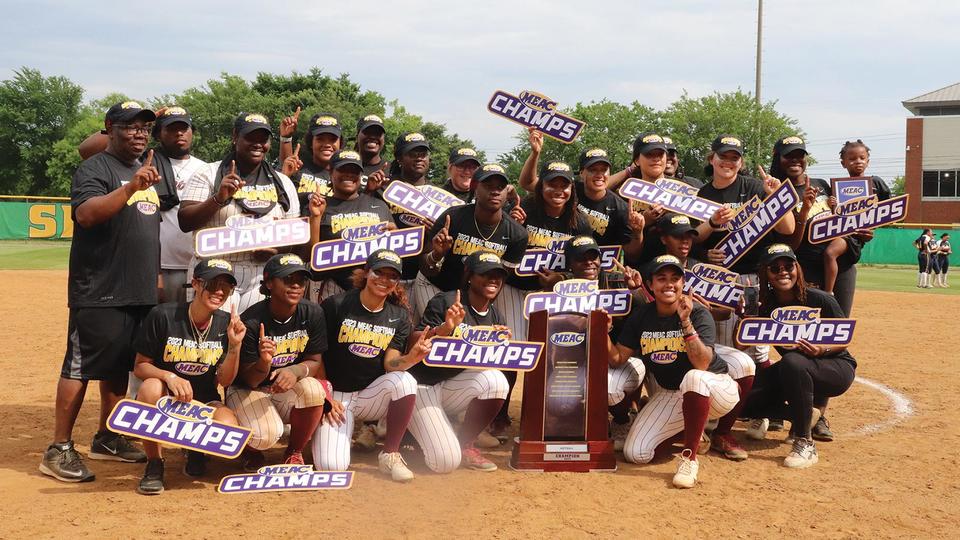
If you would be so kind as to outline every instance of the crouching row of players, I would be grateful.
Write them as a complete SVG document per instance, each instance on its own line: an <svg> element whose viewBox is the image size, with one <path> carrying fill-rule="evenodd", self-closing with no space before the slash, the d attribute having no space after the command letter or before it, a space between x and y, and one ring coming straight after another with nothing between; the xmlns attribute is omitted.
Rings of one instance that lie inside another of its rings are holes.
<svg viewBox="0 0 960 540"><path fill-rule="evenodd" d="M397 482L414 478L399 452L402 437L408 429L423 451L426 465L434 472L447 473L462 465L488 472L498 468L473 446L476 439L498 413L509 391L505 376L497 370L461 370L423 365L433 337L457 335L462 326L503 326L503 317L492 304L503 287L506 270L497 255L479 251L467 257L461 289L439 293L429 301L417 327L413 328L401 280L402 262L396 253L382 249L370 255L363 269L354 274L356 288L324 300L321 305L303 299L310 271L296 255L277 255L266 264L263 285L268 298L238 315L220 310L236 282L228 263L218 260L202 261L194 272L192 303L159 305L149 316L137 345L136 374L144 380L138 399L153 404L163 395L215 405L217 420L250 428L252 432L243 460L244 469L255 470L266 463L262 452L278 442L287 423L291 429L283 463L302 464L305 445L312 440L313 465L320 470L346 470L349 466L354 422L386 420L386 433L378 467ZM683 447L673 484L692 488L698 476L697 455L708 419L719 419L711 446L735 461L747 456L729 432L738 416L791 419L794 444L784 463L791 468L816 464L817 454L810 436L814 394L839 395L851 384L856 363L845 350L802 343L796 349L782 350L783 360L761 371L762 384L754 385L755 365L751 357L733 348L716 344L716 327L710 309L683 292L685 261L671 254L655 258L642 273L624 267L623 282L638 294L642 283L649 295L613 333L609 343L608 399L616 422L646 376L651 398L627 430L622 453L629 462L648 463L664 445L682 435ZM760 271L762 315L784 305L820 307L824 317L838 317L840 311L832 297L806 287L792 251L782 243L767 247ZM567 261L573 277L606 281L596 243L568 241ZM149 461L137 491L151 495L163 491L163 462L158 445L145 443ZM205 456L188 451L185 473L196 476L204 474ZM220 402L217 385L225 387L226 403ZM465 414L458 430L450 420Z"/></svg>

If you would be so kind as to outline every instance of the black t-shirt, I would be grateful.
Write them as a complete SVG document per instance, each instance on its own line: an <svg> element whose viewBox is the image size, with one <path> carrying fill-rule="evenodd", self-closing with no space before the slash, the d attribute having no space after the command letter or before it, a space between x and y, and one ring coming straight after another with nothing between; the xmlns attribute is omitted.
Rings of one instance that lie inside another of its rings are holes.
<svg viewBox="0 0 960 540"><path fill-rule="evenodd" d="M476 204L468 204L449 208L437 219L433 227L429 232L425 241L425 249L429 249L433 238L443 228L447 214L451 217L448 231L454 241L450 251L446 254L439 273L435 276L427 278L436 286L445 292L459 288L464 271L464 259L473 252L480 250L495 252L506 264L515 266L519 263L527 246L527 231L504 212L495 230L481 226L479 231L475 217Z"/></svg>
<svg viewBox="0 0 960 540"><path fill-rule="evenodd" d="M698 189L704 186L704 182L697 178L685 175L684 174L684 178L676 179Z"/></svg>
<svg viewBox="0 0 960 540"><path fill-rule="evenodd" d="M444 323L446 311L455 301L456 291L439 292L428 303L416 330L422 330L427 327L436 328ZM463 371L463 369L428 366L421 362L413 366L408 370L421 385L433 385L445 380L449 379ZM462 325L471 326L488 326L504 324L502 316L491 303L485 314L481 314L474 310L467 300L467 293L464 289L461 293L461 302L466 308L466 314ZM459 337L459 328L454 330L452 337Z"/></svg>
<svg viewBox="0 0 960 540"><path fill-rule="evenodd" d="M381 159L377 164L366 164L362 165L362 173L360 183L360 190L365 192L367 184L367 180L371 175L380 170L383 170L386 177L389 177L389 161Z"/></svg>
<svg viewBox="0 0 960 540"><path fill-rule="evenodd" d="M317 191L325 197L331 197L333 194L331 177L329 170L320 167L312 162L304 163L300 170L292 174L290 178L294 185L297 186L297 191L300 204L300 215L304 217L309 216L309 198L312 193Z"/></svg>
<svg viewBox="0 0 960 540"><path fill-rule="evenodd" d="M193 391L200 400L206 402L218 398L216 372L225 358L229 343L227 333L230 315L222 310L215 310L205 338L200 342L188 316L189 303L174 303L160 304L151 310L142 325L134 344L134 351L152 360L155 367L175 374L190 381Z"/></svg>
<svg viewBox="0 0 960 540"><path fill-rule="evenodd" d="M260 323L264 325L265 335L275 342L276 348L270 370L260 386L268 386L272 384L270 377L274 370L302 362L305 356L324 353L328 347L324 313L319 304L305 299L300 301L292 317L286 321L277 321L270 312L269 307L270 298L268 298L249 307L241 316L246 328L246 332L241 349L240 358L241 365L259 362L259 347ZM244 384L238 376L236 384Z"/></svg>
<svg viewBox="0 0 960 540"><path fill-rule="evenodd" d="M354 289L325 299L322 305L326 316L330 346L323 360L328 378L336 391L353 392L366 388L377 378L386 373L384 365L385 354L388 349L396 349L402 353L406 352L406 342L411 332L410 314L406 309L388 302L377 312L370 312L360 301L360 290Z"/></svg>
<svg viewBox="0 0 960 540"><path fill-rule="evenodd" d="M469 190L465 192L457 190L453 185L452 181L453 180L449 179L440 187L452 195L463 201L466 205L474 202L474 192Z"/></svg>
<svg viewBox="0 0 960 540"><path fill-rule="evenodd" d="M721 189L716 188L712 183L708 183L699 189L698 197L722 204L727 204L735 213L747 202L756 196L762 201L766 198L763 183L758 179L738 174L733 183L728 187ZM760 256L763 247L775 242L777 237L771 232L765 236L739 259L730 269L741 274L756 274ZM706 251L714 247L727 235L727 231L719 231L711 234L703 243L699 244L698 257L707 260Z"/></svg>
<svg viewBox="0 0 960 540"><path fill-rule="evenodd" d="M803 306L813 308L820 308L820 318L839 318L844 319L848 318L843 311L835 298L831 295L820 290L812 288L806 288L806 303L795 302L784 304L778 303L775 295L770 294L765 305L762 305L759 312L761 317L770 317L773 310L779 307L790 306ZM856 367L856 362L847 349L830 356L841 358L850 362ZM782 354L796 350L778 346L775 348Z"/></svg>
<svg viewBox="0 0 960 540"><path fill-rule="evenodd" d="M586 218L593 232L594 237L599 245L622 245L630 242L632 234L629 224L629 208L626 202L612 191L608 189L603 197L598 202L587 197L585 188L582 182L577 182L576 185L579 210Z"/></svg>
<svg viewBox="0 0 960 540"><path fill-rule="evenodd" d="M675 314L667 317L660 317L657 313L655 302L634 307L634 311L629 317L618 337L618 343L633 350L646 366L648 372L653 374L658 385L668 390L677 390L685 374L693 368L686 353L686 345L681 328L679 316ZM694 302L690 318L692 324L704 345L713 348L716 338L716 330L714 321L708 309ZM714 353L707 370L713 373L727 373L727 364Z"/></svg>
<svg viewBox="0 0 960 540"><path fill-rule="evenodd" d="M576 226L572 227L561 217L550 217L537 205L533 196L529 196L521 202L521 208L526 212L526 219L524 225L528 234L527 249L538 248L546 248L552 242L556 240L565 240L575 236L586 235L592 235L593 231L586 217L578 210L576 216ZM517 288L524 290L536 290L541 288L537 276L526 277L510 276L510 283Z"/></svg>
<svg viewBox="0 0 960 540"><path fill-rule="evenodd" d="M332 197L327 199L327 208L320 223L320 235L321 241L342 238L342 231L347 228L352 227L377 224L383 222L392 222L393 218L387 205L383 200L361 193L355 199L345 200ZM352 288L351 275L354 269L362 266L362 263L351 267L321 272L317 277L321 279L332 279L344 290Z"/></svg>
<svg viewBox="0 0 960 540"><path fill-rule="evenodd" d="M155 189L151 188L136 192L119 212L105 221L89 228L76 225L70 251L68 287L68 305L72 308L153 305L157 303L157 277L160 271L160 252L159 231L161 218L159 197ZM107 152L102 152L81 163L73 177L71 191L72 218L76 223L76 210L89 199L109 194L131 180L141 164L138 160L129 166Z"/></svg>
<svg viewBox="0 0 960 540"><path fill-rule="evenodd" d="M389 209L398 228L402 229L426 224L424 219L409 213L397 206L387 203ZM413 256L403 258L402 263L402 279L407 280L414 279L419 271L419 266L418 257ZM410 184L418 187L430 184L425 177L415 184ZM424 249L429 249L429 245L425 240ZM405 181L401 179L395 179L392 181Z"/></svg>

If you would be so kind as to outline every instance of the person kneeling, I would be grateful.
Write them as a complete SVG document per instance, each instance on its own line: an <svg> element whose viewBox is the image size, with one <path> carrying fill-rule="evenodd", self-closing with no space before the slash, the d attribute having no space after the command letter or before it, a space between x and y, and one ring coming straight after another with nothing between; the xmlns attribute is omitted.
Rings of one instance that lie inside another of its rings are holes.
<svg viewBox="0 0 960 540"><path fill-rule="evenodd" d="M188 402L195 400L215 408L212 420L237 426L237 417L221 401L217 386L229 386L237 374L240 348L247 330L236 313L236 304L232 305L230 315L219 309L231 295L237 282L229 262L217 259L198 262L193 273L192 285L195 294L191 303L168 303L157 306L148 314L135 344L136 356L134 374L143 380L137 396L138 401L153 405L162 397L168 395L179 401ZM136 490L141 494L154 495L164 492L164 460L158 442L143 440L143 446L148 459L145 472ZM197 478L205 473L206 455L195 451L188 451L184 473Z"/></svg>
<svg viewBox="0 0 960 540"><path fill-rule="evenodd" d="M727 364L717 356L713 348L716 331L710 311L683 293L684 271L679 259L668 254L656 257L649 265L643 278L654 297L654 302L640 306L628 319L619 335L612 355L627 358L634 356L641 358L656 388L651 399L640 411L628 433L624 448L624 458L635 463L646 463L652 460L658 447L678 433L683 432L684 446L673 482L676 487L689 488L695 486L698 471L697 452L707 420L724 416L740 402L737 383L727 373Z"/></svg>

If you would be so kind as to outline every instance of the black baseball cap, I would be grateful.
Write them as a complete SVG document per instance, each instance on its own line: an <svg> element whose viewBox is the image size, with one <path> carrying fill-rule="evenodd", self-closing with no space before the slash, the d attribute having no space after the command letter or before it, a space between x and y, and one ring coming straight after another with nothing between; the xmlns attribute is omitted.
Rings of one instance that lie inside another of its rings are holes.
<svg viewBox="0 0 960 540"><path fill-rule="evenodd" d="M613 167L606 151L600 148L587 148L580 154L579 161L581 171L597 163L604 163L609 167Z"/></svg>
<svg viewBox="0 0 960 540"><path fill-rule="evenodd" d="M649 153L650 152L658 149L667 152L667 147L664 138L660 135L652 131L646 131L637 136L633 145L633 154L636 156Z"/></svg>
<svg viewBox="0 0 960 540"><path fill-rule="evenodd" d="M303 260L298 255L286 253L272 256L267 262L264 268L264 275L265 279L278 278L282 278L298 272L303 272L309 275L310 272Z"/></svg>
<svg viewBox="0 0 960 540"><path fill-rule="evenodd" d="M559 177L565 178L568 182L573 183L573 175L571 167L565 163L560 161L552 161L546 163L541 169L539 176L540 182L545 182L551 179Z"/></svg>
<svg viewBox="0 0 960 540"><path fill-rule="evenodd" d="M205 281L209 281L221 275L227 276L231 282L236 286L237 280L234 274L232 264L222 259L213 258L202 260L194 267L193 277Z"/></svg>
<svg viewBox="0 0 960 540"><path fill-rule="evenodd" d="M384 268L390 268L402 274L402 258L395 252L388 249L379 249L371 253L367 259L365 266L366 269L373 270Z"/></svg>
<svg viewBox="0 0 960 540"><path fill-rule="evenodd" d="M765 266L780 258L786 258L797 262L797 257L791 248L786 244L780 243L776 243L770 245L763 249L760 258L760 265Z"/></svg>
<svg viewBox="0 0 960 540"><path fill-rule="evenodd" d="M671 137L667 136L663 136L662 138L667 151L670 152L676 152L677 148Z"/></svg>
<svg viewBox="0 0 960 540"><path fill-rule="evenodd" d="M402 134L395 140L394 151L395 156L399 157L417 148L423 148L429 151L430 150L430 146L425 136L418 132L407 132Z"/></svg>
<svg viewBox="0 0 960 540"><path fill-rule="evenodd" d="M796 135L791 135L778 140L774 146L774 153L780 156L783 156L795 150L802 150L806 154L808 153L806 149L804 140L800 137Z"/></svg>
<svg viewBox="0 0 960 540"><path fill-rule="evenodd" d="M711 143L711 150L718 154L729 151L733 151L742 156L744 152L743 142L737 137L729 134L721 134Z"/></svg>
<svg viewBox="0 0 960 540"><path fill-rule="evenodd" d="M308 132L312 137L322 133L327 133L332 134L340 138L342 135L341 125L338 117L332 113L318 113L311 117L309 130Z"/></svg>
<svg viewBox="0 0 960 540"><path fill-rule="evenodd" d="M465 147L458 148L452 148L450 152L449 161L449 165L457 165L467 161L474 161L479 166L481 163L478 157L478 153L473 148Z"/></svg>
<svg viewBox="0 0 960 540"><path fill-rule="evenodd" d="M464 265L467 270L474 274L485 274L492 271L500 271L506 274L506 269L502 262L501 258L493 252L480 250L472 253L464 259Z"/></svg>
<svg viewBox="0 0 960 540"><path fill-rule="evenodd" d="M177 106L170 106L165 108L157 118L155 125L155 132L157 132L165 126L175 123L181 122L191 127L193 127L192 118L184 108Z"/></svg>
<svg viewBox="0 0 960 540"><path fill-rule="evenodd" d="M564 254L568 268L571 261L580 259L584 256L591 252L596 252L597 256L600 257L600 248L593 236L584 235L571 238L564 244Z"/></svg>
<svg viewBox="0 0 960 540"><path fill-rule="evenodd" d="M479 183L492 178L502 178L504 181L509 183L504 167L497 163L486 163L476 170L473 175L473 180Z"/></svg>
<svg viewBox="0 0 960 540"><path fill-rule="evenodd" d="M105 117L105 121L112 124L119 123L127 123L137 119L141 119L148 122L156 121L156 115L152 110L145 108L136 101L125 101L111 106L106 113Z"/></svg>
<svg viewBox="0 0 960 540"><path fill-rule="evenodd" d="M239 137L257 130L265 130L272 135L272 130L265 116L255 113L240 113L236 118L234 124L234 129Z"/></svg>
<svg viewBox="0 0 960 540"><path fill-rule="evenodd" d="M365 130L370 127L376 126L380 128L385 131L385 127L383 121L381 117L375 114L370 114L365 116L358 120L357 125L357 133L363 132Z"/></svg>
<svg viewBox="0 0 960 540"><path fill-rule="evenodd" d="M346 166L353 165L362 171L362 162L359 153L352 150L340 150L333 155L331 159L331 168L335 170Z"/></svg>
<svg viewBox="0 0 960 540"><path fill-rule="evenodd" d="M682 274L684 273L684 269L683 265L679 259L672 255L661 255L656 257L648 264L646 276L647 281L651 281L654 274L667 267L674 267Z"/></svg>
<svg viewBox="0 0 960 540"><path fill-rule="evenodd" d="M691 232L697 237L698 231L692 224L690 218L684 215L676 213L667 213L657 221L657 226L661 234L672 236L681 236L687 233Z"/></svg>

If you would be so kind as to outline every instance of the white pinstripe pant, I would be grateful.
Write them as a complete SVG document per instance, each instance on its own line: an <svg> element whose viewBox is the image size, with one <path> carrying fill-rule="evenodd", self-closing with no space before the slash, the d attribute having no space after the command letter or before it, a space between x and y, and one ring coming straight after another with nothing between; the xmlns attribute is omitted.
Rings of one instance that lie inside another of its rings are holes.
<svg viewBox="0 0 960 540"><path fill-rule="evenodd" d="M523 309L525 298L527 293L533 291L526 291L505 283L493 304L501 314L504 319L504 324L512 329L512 335L514 340L526 340L528 333L528 322L523 315Z"/></svg>
<svg viewBox="0 0 960 540"><path fill-rule="evenodd" d="M739 400L739 391L737 383L727 374L717 374L701 370L692 369L685 374L678 390L669 390L657 387L652 376L649 380L650 387L656 387L651 399L640 411L628 433L623 450L625 459L634 463L646 463L653 459L656 449L659 445L684 429L684 421L682 409L683 393L694 392L710 399L709 419L720 418L732 410Z"/></svg>
<svg viewBox="0 0 960 540"><path fill-rule="evenodd" d="M732 312L728 319L715 321L717 337L716 343L731 348L735 347L735 334L740 317ZM748 348L743 352L752 357L755 363L762 363L769 360L769 346L754 346ZM756 287L759 282L756 274L741 274L738 279L738 283L744 286L751 286Z"/></svg>
<svg viewBox="0 0 960 540"><path fill-rule="evenodd" d="M724 360L728 367L728 373L732 379L738 380L748 376L754 376L756 372L756 364L751 356L745 352L725 345L715 344L714 349L720 359Z"/></svg>
<svg viewBox="0 0 960 540"><path fill-rule="evenodd" d="M241 314L250 306L266 298L260 291L260 287L265 264L242 262L232 262L234 276L237 280L237 284L231 297L224 302L220 309L229 313L232 304L237 303L237 313ZM195 257L187 271L187 283L192 283L193 270L198 261ZM193 290L188 288L187 295L188 302L193 300Z"/></svg>
<svg viewBox="0 0 960 540"><path fill-rule="evenodd" d="M319 470L332 471L346 471L350 464L351 440L355 421L378 420L385 417L391 402L417 393L417 383L413 376L405 371L393 371L380 376L364 389L356 392L333 392L333 399L341 402L344 408L346 419L343 425L335 426L325 422L321 422L312 440L312 451L315 468Z"/></svg>
<svg viewBox="0 0 960 540"><path fill-rule="evenodd" d="M289 422L291 408L304 408L324 405L325 391L319 381L311 376L299 380L292 389L282 393L273 393L234 386L229 387L226 392L226 404L237 416L240 425L251 429L251 436L248 443L252 448L259 450L267 450L277 443L283 434L284 424Z"/></svg>
<svg viewBox="0 0 960 540"><path fill-rule="evenodd" d="M416 404L408 429L423 449L426 465L435 473L448 473L458 468L461 460L461 445L449 419L466 410L472 400L505 399L508 392L508 383L502 372L494 370L466 370L451 378L433 385L418 385Z"/></svg>
<svg viewBox="0 0 960 540"><path fill-rule="evenodd" d="M630 357L624 364L615 368L608 367L608 405L613 406L623 401L627 394L631 393L640 387L646 373L645 367L640 359L635 357Z"/></svg>
<svg viewBox="0 0 960 540"><path fill-rule="evenodd" d="M308 299L317 303L322 303L326 298L345 292L333 279L323 279L325 280L313 281L310 282L309 289L307 296Z"/></svg>
<svg viewBox="0 0 960 540"><path fill-rule="evenodd" d="M424 310L429 301L437 294L442 291L419 272L408 290L410 293L410 300L413 313L413 324L415 328L418 325ZM466 302L465 298L462 302Z"/></svg>

